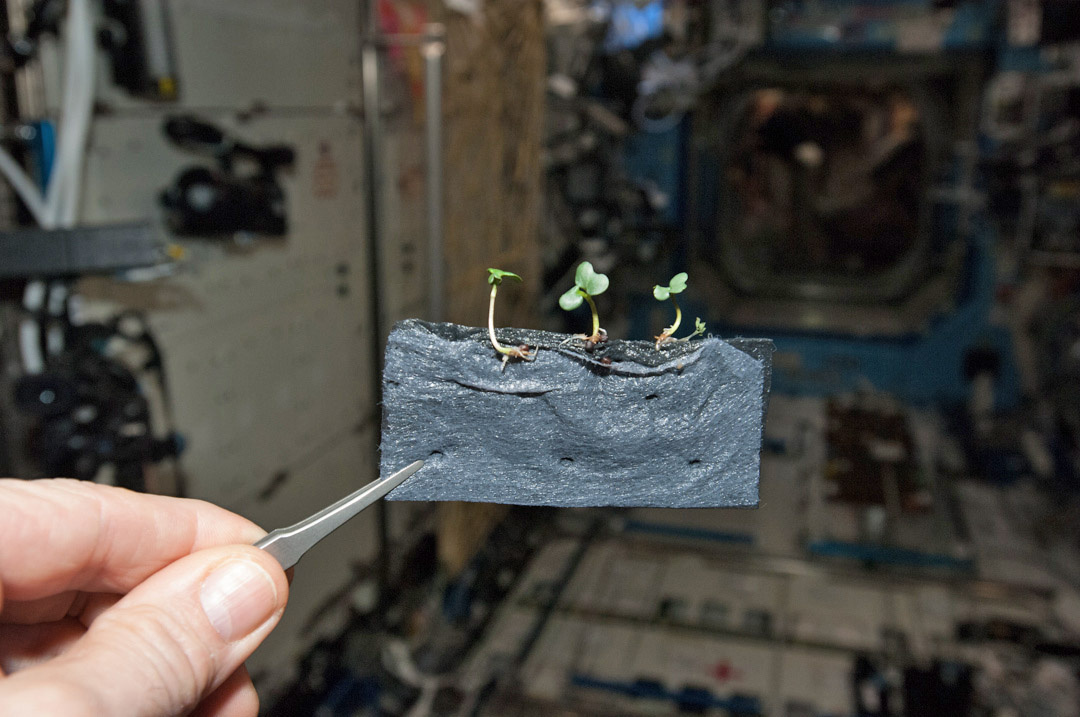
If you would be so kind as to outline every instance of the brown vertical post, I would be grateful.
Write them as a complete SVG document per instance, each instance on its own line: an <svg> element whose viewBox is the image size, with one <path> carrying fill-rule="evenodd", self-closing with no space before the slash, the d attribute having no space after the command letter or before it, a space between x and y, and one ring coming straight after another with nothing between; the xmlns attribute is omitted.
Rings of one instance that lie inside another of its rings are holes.
<svg viewBox="0 0 1080 717"><path fill-rule="evenodd" d="M540 279L539 224L542 179L540 163L546 69L543 9L540 0L483 0L479 17L473 18L450 11L445 16L447 38L444 113L445 216L446 320L467 325L482 325L486 322L488 294L486 267L493 266L523 275L525 282L499 294L498 323L504 326L537 326L536 303ZM440 559L451 574L458 573L506 510L500 506L449 502L439 507Z"/></svg>

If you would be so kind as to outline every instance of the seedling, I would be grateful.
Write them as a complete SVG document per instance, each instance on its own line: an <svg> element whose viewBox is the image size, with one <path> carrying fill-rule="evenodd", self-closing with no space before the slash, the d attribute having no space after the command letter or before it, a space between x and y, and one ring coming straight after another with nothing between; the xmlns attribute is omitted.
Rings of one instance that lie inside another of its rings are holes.
<svg viewBox="0 0 1080 717"><path fill-rule="evenodd" d="M575 285L560 297L559 302L560 307L566 311L572 311L580 307L583 301L587 302L592 312L592 335L579 334L574 336L594 345L606 340L608 334L600 327L597 308L593 298L605 292L610 284L607 276L596 271L590 262L584 261L577 268L575 275Z"/></svg>
<svg viewBox="0 0 1080 717"><path fill-rule="evenodd" d="M687 336L676 340L681 341L687 341L699 335L703 335L706 330L706 324L699 318L695 318L695 330Z"/></svg>
<svg viewBox="0 0 1080 717"><path fill-rule="evenodd" d="M521 277L514 273L492 268L488 268L488 282L491 286L489 308L488 324L489 336L491 343L497 352L502 355L502 367L504 371L506 364L511 358L529 361L535 360L536 350L530 351L529 347L525 344L514 347L503 346L496 337L494 325L494 308L498 288L504 279L511 279L521 283Z"/></svg>
<svg viewBox="0 0 1080 717"><path fill-rule="evenodd" d="M687 288L688 273L681 272L672 277L668 286L655 285L653 289L654 297L660 301L666 301L670 299L676 309L676 316L673 324L665 329L659 336L655 337L657 351L663 345L672 341L686 341L705 332L706 328L700 317L695 319L695 331L683 339L674 339L673 336L681 324L682 314L675 296Z"/></svg>

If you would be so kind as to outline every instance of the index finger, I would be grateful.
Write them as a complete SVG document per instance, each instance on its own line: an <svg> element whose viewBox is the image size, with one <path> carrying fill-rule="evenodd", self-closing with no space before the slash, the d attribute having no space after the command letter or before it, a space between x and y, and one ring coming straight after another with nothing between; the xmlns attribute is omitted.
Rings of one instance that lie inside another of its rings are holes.
<svg viewBox="0 0 1080 717"><path fill-rule="evenodd" d="M124 593L173 561L195 551L224 544L253 543L266 533L249 520L207 502L136 493L125 489L66 479L25 480L1 479L0 484L0 579L6 599L21 601L38 599L69 590L77 590Z"/></svg>

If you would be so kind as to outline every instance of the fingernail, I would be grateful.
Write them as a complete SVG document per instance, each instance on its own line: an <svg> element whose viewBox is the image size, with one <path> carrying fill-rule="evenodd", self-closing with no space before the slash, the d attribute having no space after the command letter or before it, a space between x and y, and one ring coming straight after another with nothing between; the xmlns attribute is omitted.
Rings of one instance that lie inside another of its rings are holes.
<svg viewBox="0 0 1080 717"><path fill-rule="evenodd" d="M203 609L209 621L224 641L229 642L245 637L271 617L277 606L275 586L268 574L255 563L244 560L232 560L221 565L205 579L201 588L200 597Z"/></svg>

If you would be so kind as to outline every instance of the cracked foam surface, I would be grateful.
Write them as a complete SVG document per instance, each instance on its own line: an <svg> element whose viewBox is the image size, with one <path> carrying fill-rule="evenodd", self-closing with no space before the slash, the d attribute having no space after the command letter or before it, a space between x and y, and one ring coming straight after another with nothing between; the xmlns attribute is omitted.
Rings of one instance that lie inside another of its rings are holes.
<svg viewBox="0 0 1080 717"><path fill-rule="evenodd" d="M388 341L383 383L382 475L386 475L419 458L428 462L422 470L388 495L391 500L456 500L531 505L697 507L757 505L761 437L771 364L771 341L735 339L731 343L712 338L656 349L651 342L608 342L589 354L578 340L564 345L565 334L500 328L497 336L505 344L540 346L535 362L510 362L504 370L483 329L409 320L396 325Z"/></svg>

